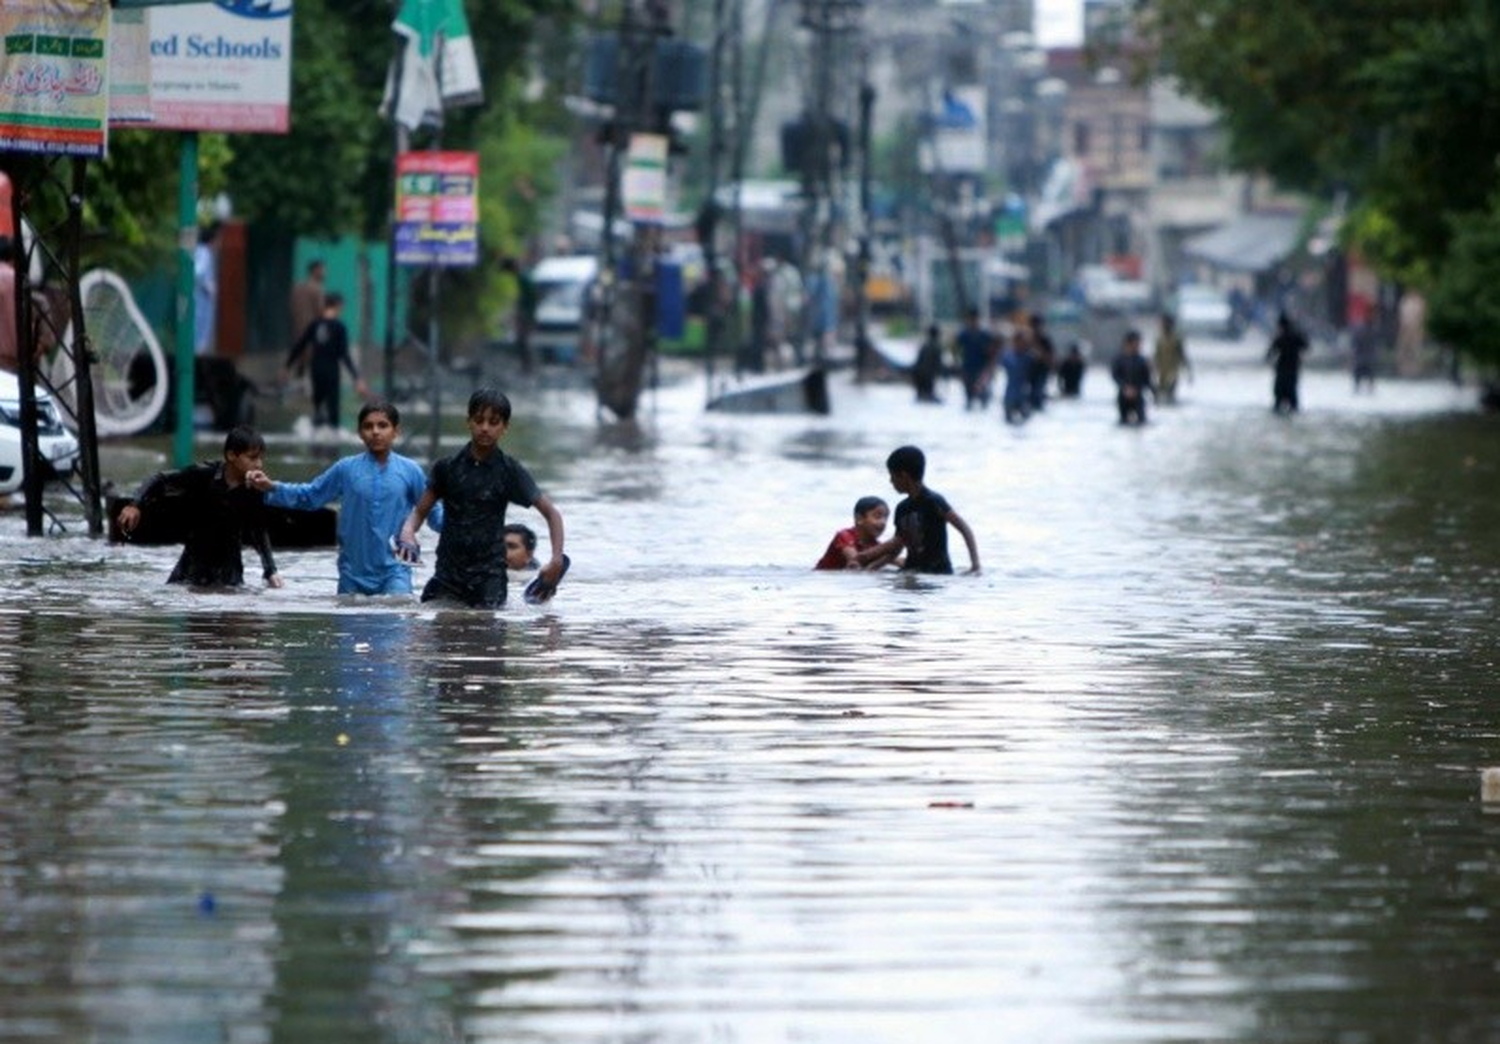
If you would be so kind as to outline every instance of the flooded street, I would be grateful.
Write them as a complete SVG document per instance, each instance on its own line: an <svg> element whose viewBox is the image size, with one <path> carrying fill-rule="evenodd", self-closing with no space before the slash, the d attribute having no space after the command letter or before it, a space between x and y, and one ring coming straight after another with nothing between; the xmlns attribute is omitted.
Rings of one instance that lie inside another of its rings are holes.
<svg viewBox="0 0 1500 1044"><path fill-rule="evenodd" d="M514 602L498 615L336 599L333 551L278 552L286 589L197 595L163 585L177 550L111 546L79 534L28 541L19 510L0 518L0 1042L752 1042L1497 1041L1500 1031L1500 816L1481 811L1478 770L1500 763L1496 676L1500 652L1500 455L1471 388L1391 381L1356 399L1343 371L1306 374L1299 417L1271 416L1271 376L1251 343L1204 351L1196 380L1144 430L1118 429L1105 365L1091 366L1081 402L1055 402L1022 428L964 411L956 382L941 407L915 407L908 387L832 380L832 417L705 415L701 376L648 396L638 426L600 424L587 391L519 392L507 449L526 463L565 514L573 571L546 611ZM810 569L861 494L895 500L883 461L908 441L927 450L928 478L977 533L982 575L815 574ZM110 447L104 474L129 488L163 459ZM301 478L320 467L276 440L267 461L278 477Z"/></svg>

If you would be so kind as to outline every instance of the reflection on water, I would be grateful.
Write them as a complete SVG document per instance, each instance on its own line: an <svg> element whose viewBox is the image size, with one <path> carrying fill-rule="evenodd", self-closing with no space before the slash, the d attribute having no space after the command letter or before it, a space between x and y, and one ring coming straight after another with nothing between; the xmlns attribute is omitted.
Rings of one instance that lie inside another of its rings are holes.
<svg viewBox="0 0 1500 1044"><path fill-rule="evenodd" d="M196 595L162 585L174 553L66 538L26 541L20 519L0 518L0 1041L426 1041L1493 1040L1500 1037L1494 953L1500 817L1480 814L1476 770L1499 757L1493 716L1500 521L1490 427L1447 387L1383 385L1375 398L1351 399L1343 375L1308 375L1303 417L1272 420L1265 373L1220 365L1142 431L1116 429L1098 371L1083 403L1059 403L1020 429L954 407L916 409L903 387L836 385L831 418L704 416L701 384L665 388L640 426L600 426L588 398L556 390L518 404L514 447L566 512L573 572L546 612L517 604L496 615L335 598L331 552L279 553L287 589ZM882 462L903 441L928 449L930 480L976 529L987 572L980 576L814 575L809 568L860 494L891 494ZM271 456L293 478L318 462Z"/></svg>

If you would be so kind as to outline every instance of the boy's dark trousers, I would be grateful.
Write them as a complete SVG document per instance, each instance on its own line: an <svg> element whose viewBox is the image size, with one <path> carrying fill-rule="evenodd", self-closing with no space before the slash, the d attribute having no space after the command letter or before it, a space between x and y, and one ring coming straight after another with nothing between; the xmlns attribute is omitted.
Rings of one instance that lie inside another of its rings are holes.
<svg viewBox="0 0 1500 1044"><path fill-rule="evenodd" d="M331 376L314 372L312 379L313 422L315 426L325 425L336 428L339 424L340 404L340 378L336 369Z"/></svg>
<svg viewBox="0 0 1500 1044"><path fill-rule="evenodd" d="M1134 397L1128 397L1123 388L1117 397L1120 423L1125 424L1131 423L1134 415L1134 422L1140 424L1146 423L1147 415L1145 396L1144 391L1138 390Z"/></svg>

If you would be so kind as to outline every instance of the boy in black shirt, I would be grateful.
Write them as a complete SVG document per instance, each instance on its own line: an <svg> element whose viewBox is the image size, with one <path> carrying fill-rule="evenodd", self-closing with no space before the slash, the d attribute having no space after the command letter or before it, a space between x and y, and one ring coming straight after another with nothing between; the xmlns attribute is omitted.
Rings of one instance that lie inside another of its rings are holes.
<svg viewBox="0 0 1500 1044"><path fill-rule="evenodd" d="M887 545L906 548L904 569L917 572L950 574L954 571L948 553L946 527L951 524L963 536L969 556L971 574L981 571L976 541L972 530L940 494L924 487L925 455L916 446L903 446L892 452L886 461L892 487L906 496L895 509L895 537Z"/></svg>
<svg viewBox="0 0 1500 1044"><path fill-rule="evenodd" d="M470 397L467 412L471 441L455 455L433 463L426 490L402 527L397 546L415 548L416 533L438 500L444 504L444 521L437 548L434 573L422 592L421 601L450 601L476 608L499 609L507 598L507 572L504 537L506 508L512 503L535 508L548 522L551 558L540 570L539 579L554 587L564 571L564 528L561 514L548 496L542 494L526 468L497 448L511 419L511 404L505 395L494 389L480 389Z"/></svg>
<svg viewBox="0 0 1500 1044"><path fill-rule="evenodd" d="M344 298L337 292L326 295L322 317L308 325L292 348L286 361L284 373L297 366L305 353L311 352L310 370L312 387L313 421L315 426L338 427L340 419L340 366L346 367L354 380L357 394L367 396L369 392L351 357L347 328L341 319Z"/></svg>
<svg viewBox="0 0 1500 1044"><path fill-rule="evenodd" d="M140 522L142 512L172 514L183 530L184 549L167 582L203 587L243 586L242 544L250 544L260 556L267 587L282 587L273 556L264 519L264 495L245 483L246 475L263 468L265 446L264 437L249 427L236 427L226 434L222 462L197 464L180 470L157 473L145 482L133 499L118 515L119 526L128 535Z"/></svg>
<svg viewBox="0 0 1500 1044"><path fill-rule="evenodd" d="M1150 364L1141 353L1141 335L1133 329L1125 334L1121 352L1113 361L1111 371L1117 387L1117 403L1120 425L1144 425L1147 420L1146 393L1155 394Z"/></svg>

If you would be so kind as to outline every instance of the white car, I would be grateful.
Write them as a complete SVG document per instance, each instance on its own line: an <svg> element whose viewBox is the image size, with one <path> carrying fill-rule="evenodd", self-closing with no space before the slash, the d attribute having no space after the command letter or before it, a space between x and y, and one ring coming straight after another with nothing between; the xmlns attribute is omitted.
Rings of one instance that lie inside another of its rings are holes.
<svg viewBox="0 0 1500 1044"><path fill-rule="evenodd" d="M1214 287L1198 284L1186 284L1179 287L1175 296L1175 314L1179 330L1185 334L1197 334L1215 337L1234 338L1239 336L1240 331L1234 310L1226 293Z"/></svg>
<svg viewBox="0 0 1500 1044"><path fill-rule="evenodd" d="M582 354L586 331L588 300L598 273L598 260L592 255L552 256L542 260L530 271L537 295L537 302L532 335L532 348L541 361L571 364Z"/></svg>
<svg viewBox="0 0 1500 1044"><path fill-rule="evenodd" d="M19 380L15 374L0 370L0 495L8 495L20 489L24 478L21 442L21 413ZM36 391L38 451L41 458L50 465L51 473L46 477L51 478L73 471L78 458L79 446L75 436L63 426L56 405L46 391L39 387Z"/></svg>

